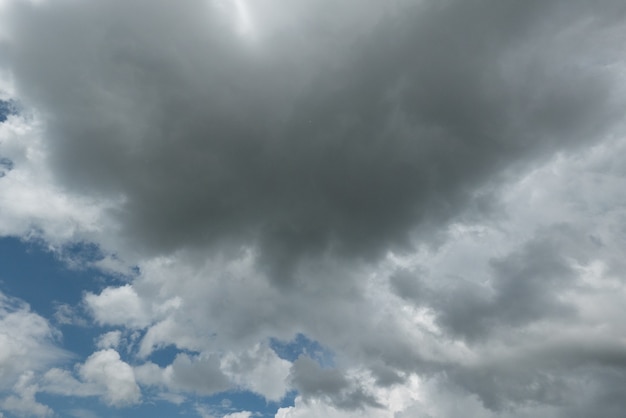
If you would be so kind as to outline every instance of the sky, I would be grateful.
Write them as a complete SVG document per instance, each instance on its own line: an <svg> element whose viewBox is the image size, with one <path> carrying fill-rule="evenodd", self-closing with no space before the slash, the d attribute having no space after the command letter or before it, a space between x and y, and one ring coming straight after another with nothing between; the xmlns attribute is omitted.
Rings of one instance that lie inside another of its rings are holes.
<svg viewBox="0 0 626 418"><path fill-rule="evenodd" d="M0 418L43 417L349 418L551 418L622 417L626 406L626 141L626 59L626 3L622 0L289 0L0 0Z"/></svg>

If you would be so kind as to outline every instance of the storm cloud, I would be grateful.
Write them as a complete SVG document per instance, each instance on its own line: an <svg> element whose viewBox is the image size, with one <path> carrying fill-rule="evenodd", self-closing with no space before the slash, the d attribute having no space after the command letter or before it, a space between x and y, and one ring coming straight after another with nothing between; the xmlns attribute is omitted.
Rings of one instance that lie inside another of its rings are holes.
<svg viewBox="0 0 626 418"><path fill-rule="evenodd" d="M38 5L14 4L8 25L14 29L8 52L23 101L44 110L50 133L50 158L63 185L92 195L121 196L125 202L114 215L126 240L150 254L162 254L192 245L220 245L224 242L254 243L280 282L298 259L330 252L342 257L377 257L390 248L405 248L411 242L410 231L417 227L435 228L467 206L481 184L498 181L505 171L529 163L529 159L601 138L619 115L611 93L616 76L604 68L617 54L603 38L618 21L619 1L601 8L582 3L544 2L503 3L490 1L401 4L380 13L376 20L355 29L341 23L354 9L339 7L335 19L307 24L307 20L324 19L332 6L329 2L297 2L292 6L260 4L249 7L302 8L304 22L296 40L284 36L286 22L258 26L258 39L246 39L226 27L218 5L194 0L182 7L166 2L107 2L85 3L65 1ZM367 3L360 8L381 8Z"/></svg>
<svg viewBox="0 0 626 418"><path fill-rule="evenodd" d="M343 416L456 416L452 405L466 405L467 417L573 416L571 403L598 416L613 416L624 404L614 392L626 382L621 300L626 289L623 277L624 186L624 64L622 46L626 40L626 3L616 0L472 1L279 0L238 1L190 0L180 4L162 0L35 1L1 1L0 68L12 87L1 95L0 184L12 198L0 203L6 214L0 232L48 242L59 254L73 241L93 242L102 254L90 266L118 274L125 283L105 282L99 291L85 291L80 307L96 326L117 328L114 346L102 347L75 369L104 388L99 395L110 404L140 404L146 386L170 396L210 395L239 387L278 401L290 390L298 391L294 406L278 410L276 417ZM278 357L270 342L291 343L304 334L333 353L332 361L304 352L292 359ZM102 360L124 370L128 391L114 392L88 367ZM64 197L46 213L36 209L26 188ZM170 365L156 365L149 356L169 346L178 351ZM80 386L78 379L58 370L58 374ZM136 357L121 360L123 349Z"/></svg>

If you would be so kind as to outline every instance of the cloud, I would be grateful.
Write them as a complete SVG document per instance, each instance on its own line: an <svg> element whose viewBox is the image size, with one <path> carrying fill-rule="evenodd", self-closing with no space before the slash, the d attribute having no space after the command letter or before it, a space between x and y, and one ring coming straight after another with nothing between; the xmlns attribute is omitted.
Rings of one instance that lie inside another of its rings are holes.
<svg viewBox="0 0 626 418"><path fill-rule="evenodd" d="M294 362L291 372L291 378L295 386L305 401L309 399L320 399L330 400L330 403L341 409L353 410L364 408L365 406L374 407L383 407L372 395L367 393L360 387L354 387L354 383L347 378L337 369L323 369L313 360L308 357L301 356Z"/></svg>
<svg viewBox="0 0 626 418"><path fill-rule="evenodd" d="M277 402L283 398L288 389L288 378L291 365L289 361L279 358L276 353L267 346L259 344L251 349L238 355L232 352L225 355L221 362L221 368L229 378L240 386L261 395L267 400Z"/></svg>
<svg viewBox="0 0 626 418"><path fill-rule="evenodd" d="M87 326L87 321L82 316L78 309L68 304L56 302L55 307L54 320L61 325L75 325L84 327Z"/></svg>
<svg viewBox="0 0 626 418"><path fill-rule="evenodd" d="M223 418L250 418L252 415L252 413L248 411L244 411L240 412L237 412L225 415Z"/></svg>
<svg viewBox="0 0 626 418"><path fill-rule="evenodd" d="M259 394L269 401L279 402L283 397L288 389L288 377L291 363L278 357L274 351L263 345L259 345L243 352L230 351L221 355L217 354L202 353L198 355L178 354L172 363L164 368L150 362L134 367L138 382L143 385L157 387L166 390L165 395L180 393L194 393L210 395L232 389L248 390Z"/></svg>
<svg viewBox="0 0 626 418"><path fill-rule="evenodd" d="M149 324L149 314L131 284L120 287L110 287L105 289L97 296L91 293L85 294L85 301L87 305L93 313L95 318L99 323L111 325L117 325L124 324L136 327L143 327Z"/></svg>
<svg viewBox="0 0 626 418"><path fill-rule="evenodd" d="M108 205L103 201L97 202L86 197L70 193L61 185L53 180L54 176L47 164L47 146L45 142L45 131L40 114L26 109L0 123L0 170L1 174L0 179L0 203L3 213L0 219L0 235L5 236L18 236L26 238L43 238L51 249L58 248L69 241L80 241L95 232L101 231L102 212Z"/></svg>
<svg viewBox="0 0 626 418"><path fill-rule="evenodd" d="M40 391L57 395L83 397L100 396L109 406L122 407L139 403L141 399L141 391L135 379L135 375L132 367L121 359L118 352L111 348L107 348L94 353L86 359L84 363L75 365L77 377L70 371L58 368L49 369L41 378Z"/></svg>
<svg viewBox="0 0 626 418"><path fill-rule="evenodd" d="M385 416L381 414L376 414L369 411L365 413L357 411L345 411L328 405L323 402L314 400L306 403L300 398L296 398L295 405L294 407L280 408L276 414L276 418L312 418L322 416L333 418L364 417L370 417L375 418L381 417Z"/></svg>
<svg viewBox="0 0 626 418"><path fill-rule="evenodd" d="M511 416L525 416L523 410L529 405L543 405L549 412L528 412L528 416L568 416L573 410L565 406L574 404L587 411L595 408L612 417L621 406L618 400L607 401L599 394L610 390L603 385L609 383L602 376L610 370L619 381L624 375L622 355L624 344L620 337L623 327L615 321L617 305L610 293L624 294L624 283L617 271L621 262L614 254L615 236L609 230L626 207L615 194L616 180L622 176L612 163L623 146L621 140L596 146L583 154L554 160L509 187L503 194L509 218L490 225L454 226L449 241L437 251L424 253L412 261L411 274L402 268L390 278L391 290L416 307L425 308L433 316L435 329L440 335L460 341L469 351L443 367L447 374L446 393L456 386L463 392L477 394L486 411L477 410L476 416L490 416L490 409L500 416L511 410ZM581 388L581 381L598 381L603 388ZM576 393L590 393L584 400L576 399ZM441 411L432 416L449 416ZM601 212L604 216L591 216Z"/></svg>
<svg viewBox="0 0 626 418"><path fill-rule="evenodd" d="M48 392L57 380L69 396L102 396L112 406L140 403L140 386L162 389L164 396L193 394L207 396L233 388L255 391L269 400L280 400L289 389L299 390L294 407L281 408L276 416L476 416L614 416L624 406L615 389L624 386L623 265L624 176L623 73L624 3L604 0L591 6L584 1L395 1L294 1L286 5L274 0L234 4L197 0L178 8L165 1L60 2L48 3L8 2L1 12L3 72L10 74L10 91L32 114L13 115L1 124L0 235L39 236L55 247L77 240L96 242L106 256L99 265L117 271L137 270L124 284L106 283L100 291L85 293L84 302L97 325L117 328L97 341L98 351L76 367L77 374L52 368L39 384ZM287 342L302 333L329 350L331 360L322 366L305 354L290 364L268 348L272 338ZM137 347L128 347L142 364L129 366L115 350L122 334L138 331ZM180 351L169 365L152 364L149 356L167 346ZM48 328L24 307L7 313L40 324L41 336ZM9 358L19 351L4 348Z"/></svg>
<svg viewBox="0 0 626 418"><path fill-rule="evenodd" d="M135 371L139 382L149 386L157 386L163 387L175 392L184 392L210 395L224 391L230 388L231 384L228 378L220 368L219 357L209 354L202 354L194 356L190 356L186 354L178 354L172 363L166 367L162 368L155 364L149 362L135 368Z"/></svg>
<svg viewBox="0 0 626 418"><path fill-rule="evenodd" d="M53 368L49 370L41 377L40 386L38 391L57 395L83 397L99 396L110 406L121 407L139 403L141 396L141 391L135 380L135 376L132 367L121 359L119 353L110 347L94 353L86 359L84 363L75 364L75 373L59 368Z"/></svg>
<svg viewBox="0 0 626 418"><path fill-rule="evenodd" d="M138 403L140 399L141 394L140 390L135 381L135 377L132 367L120 359L119 353L112 349L105 349L92 354L79 369L79 375L88 382L92 382L100 386L104 386L106 390L105 398L108 403L115 406L121 406Z"/></svg>
<svg viewBox="0 0 626 418"><path fill-rule="evenodd" d="M179 354L176 358L167 372L171 372L170 378L173 385L181 390L206 394L211 394L223 391L230 387L228 379L222 371L221 372L219 361L216 357L208 355L203 355L191 357L184 354Z"/></svg>
<svg viewBox="0 0 626 418"><path fill-rule="evenodd" d="M117 349L121 342L122 335L121 331L117 330L115 331L111 331L104 334L99 337L96 343L96 346L101 349L109 349L107 348Z"/></svg>
<svg viewBox="0 0 626 418"><path fill-rule="evenodd" d="M385 397L379 398L377 388L402 386L411 375L440 376L438 387L426 392L430 399L404 404L398 411L432 411L431 416L456 416L452 409L437 407L435 391L443 391L472 410L476 417L497 416L511 409L511 416L565 416L572 410L560 405L574 400L576 391L588 391L578 383L590 379L600 381L576 407L586 410L599 406L612 381L601 378L609 370L621 377L620 337L623 333L621 299L624 287L620 274L619 238L613 233L624 212L620 186L623 141L602 144L579 154L554 159L507 186L499 195L504 215L481 223L462 221L450 225L438 244L405 257L396 255L361 276L362 284L357 288L344 267L329 267L317 272L308 271L309 283L289 292L253 271L254 256L245 252L235 261L208 261L200 266L193 264L194 257L147 263L134 284L139 295L153 301L181 297L181 304L167 313L168 327L159 328L161 345L176 344L181 348L219 346L225 349L274 335L288 334L296 323L307 334L336 350L338 364L325 369L301 359L292 366L292 380L304 403L293 414L324 408L342 415L342 407L362 406L364 416L377 416L376 408L368 408L373 399L389 408ZM341 367L359 365L370 371L349 380ZM608 414L620 408L614 400L604 406ZM204 376L220 375L216 366ZM381 383L366 386L368 378ZM535 409L525 406L529 403L542 404ZM602 210L603 217L588 216ZM153 290L162 292L155 300ZM251 378L243 374L240 383ZM469 400L477 394L479 402Z"/></svg>
<svg viewBox="0 0 626 418"><path fill-rule="evenodd" d="M50 325L46 319L31 311L29 306L19 299L10 297L0 291L0 410L19 416L31 416L44 417L54 414L51 408L37 401L35 396L38 391L37 378L38 374L53 365L69 359L69 354L59 347L59 339L60 333Z"/></svg>
<svg viewBox="0 0 626 418"><path fill-rule="evenodd" d="M18 416L24 416L47 417L52 416L53 412L51 408L36 401L35 396L38 390L37 384L32 384L34 374L31 370L21 376L13 389L15 394L7 397L0 402L0 407L6 411L14 414Z"/></svg>
<svg viewBox="0 0 626 418"><path fill-rule="evenodd" d="M574 308L559 298L560 290L575 280L576 273L565 254L569 241L585 239L564 225L556 225L548 230L539 232L537 237L524 244L522 248L501 258L491 259L489 265L491 276L484 276L482 282L477 283L462 276L454 277L450 287L435 284L436 288L429 289L425 284L420 283L418 271L413 277L404 272L400 272L391 278L393 289L399 295L429 307L439 313L438 322L453 332L460 333L469 338L485 338L485 333L498 331L502 326L522 326L537 320L543 320L552 317L571 319L575 316Z"/></svg>
<svg viewBox="0 0 626 418"><path fill-rule="evenodd" d="M282 24L266 29L273 42L265 42L260 56L246 51L220 23L207 2L196 1L174 11L167 3L150 4L150 20L143 17L141 0L120 7L117 3L17 5L11 8L11 67L24 100L55 115L45 122L51 143L49 159L54 175L69 189L96 198L125 196L115 217L123 237L146 254L158 254L195 245L221 245L231 241L255 243L275 280L289 280L291 265L302 257L330 252L343 256L374 256L406 245L410 229L447 220L470 201L473 188L534 156L566 148L601 137L617 118L611 99L612 73L594 62L618 56L609 46L598 48L618 22L611 19L618 3L606 1L604 8L589 9L580 1L568 7L557 1L506 6L491 2L407 5L402 16L379 18L379 25L361 29L350 53L343 49L350 36L337 27L327 60L309 51L328 42L330 34L312 33L296 60L290 57L293 46L277 37ZM327 4L317 6L301 3L313 17L327 17ZM65 33L46 37L37 32L64 26ZM346 53L339 68L331 68L335 53ZM42 50L53 51L45 67L39 64ZM298 71L300 65L312 65L310 78ZM353 11L338 9L341 19ZM444 31L451 26L463 27L463 31ZM364 9L379 10L368 2ZM76 36L88 28L89 36ZM272 59L263 65L262 56Z"/></svg>
<svg viewBox="0 0 626 418"><path fill-rule="evenodd" d="M24 373L43 370L51 365L64 360L70 355L59 347L57 338L60 334L52 327L46 319L31 311L29 306L21 300L9 297L0 291L0 371L0 390L10 387L17 383L19 379L26 379Z"/></svg>

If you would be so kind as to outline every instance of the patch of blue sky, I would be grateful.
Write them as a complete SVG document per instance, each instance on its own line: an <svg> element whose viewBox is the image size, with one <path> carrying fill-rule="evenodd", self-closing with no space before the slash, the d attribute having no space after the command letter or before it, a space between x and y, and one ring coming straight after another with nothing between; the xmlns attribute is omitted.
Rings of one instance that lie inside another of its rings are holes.
<svg viewBox="0 0 626 418"><path fill-rule="evenodd" d="M190 355L199 354L186 350L179 350L176 346L172 345L167 345L169 346L159 348L159 349L152 352L148 358L148 360L160 366L161 367L165 367L173 362L176 356L181 353L185 353Z"/></svg>
<svg viewBox="0 0 626 418"><path fill-rule="evenodd" d="M104 330L98 327L88 326L87 314L80 309L83 295L85 291L98 292L110 278L104 277L101 272L91 268L71 268L54 254L37 241L25 241L11 237L2 237L0 241L0 290L10 296L18 298L28 303L34 312L46 318L62 331L62 347L79 356L87 356L93 352L94 341ZM83 256L91 254L92 248L88 251L81 245L69 249L74 253ZM76 316L76 318L66 318L60 321L59 314L62 307L66 307L65 316Z"/></svg>
<svg viewBox="0 0 626 418"><path fill-rule="evenodd" d="M63 255L71 260L76 261L79 265L99 261L105 258L105 254L101 250L99 246L95 244L87 242L73 242L63 246L62 251Z"/></svg>
<svg viewBox="0 0 626 418"><path fill-rule="evenodd" d="M13 100L0 100L0 124L6 121L9 115L15 114L19 113L18 108L16 104ZM0 155L0 178L5 176L7 172L13 169L13 162L9 159Z"/></svg>
<svg viewBox="0 0 626 418"><path fill-rule="evenodd" d="M4 157L0 157L0 178L5 176L7 172L13 169L13 163L14 162L9 159Z"/></svg>
<svg viewBox="0 0 626 418"><path fill-rule="evenodd" d="M5 122L9 115L18 114L19 112L19 106L15 100L0 100L0 123Z"/></svg>
<svg viewBox="0 0 626 418"><path fill-rule="evenodd" d="M309 338L300 332L292 341L283 341L276 339L270 339L270 346L276 353L280 357L291 362L295 361L299 356L304 355L316 360L322 367L333 367L335 364L333 352L316 341Z"/></svg>
<svg viewBox="0 0 626 418"><path fill-rule="evenodd" d="M34 311L48 318L53 316L59 303L75 305L80 302L84 291L89 290L96 291L99 285L93 280L94 272L90 269L71 269L37 241L25 241L11 237L2 237L0 241L0 285L7 294L21 299L29 303Z"/></svg>

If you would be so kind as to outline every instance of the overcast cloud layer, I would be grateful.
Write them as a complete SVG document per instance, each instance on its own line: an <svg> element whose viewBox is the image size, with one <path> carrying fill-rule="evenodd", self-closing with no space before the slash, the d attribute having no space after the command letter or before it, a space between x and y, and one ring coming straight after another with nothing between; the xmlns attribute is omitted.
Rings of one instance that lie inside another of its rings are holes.
<svg viewBox="0 0 626 418"><path fill-rule="evenodd" d="M93 347L93 354L70 365L51 324L7 296L0 300L0 341L12 335L15 318L33 325L20 328L19 340L32 360L2 375L0 412L50 417L56 412L35 399L36 393L99 398L104 405L122 409L158 399L178 404L233 389L252 391L273 402L296 390L295 405L277 410L276 417L620 417L626 408L626 303L623 254L626 249L626 140L624 136L626 5L623 1L380 0L215 0L34 1L0 0L0 95L7 117L0 125L0 235L39 240L72 266L87 263L121 279L85 293L80 305L60 307L56 322L106 328ZM275 345L306 339L324 348L287 359ZM102 253L95 261L73 258L64 249L76 242L95 243ZM172 345L178 350L170 364L158 364L151 356ZM13 351L0 348L0 371L8 364ZM198 416L211 416L211 406L197 405ZM230 418L252 416L244 410Z"/></svg>

